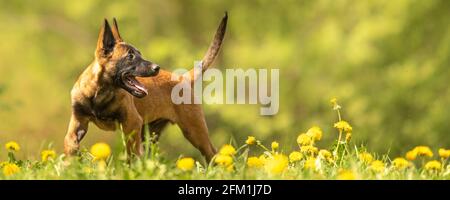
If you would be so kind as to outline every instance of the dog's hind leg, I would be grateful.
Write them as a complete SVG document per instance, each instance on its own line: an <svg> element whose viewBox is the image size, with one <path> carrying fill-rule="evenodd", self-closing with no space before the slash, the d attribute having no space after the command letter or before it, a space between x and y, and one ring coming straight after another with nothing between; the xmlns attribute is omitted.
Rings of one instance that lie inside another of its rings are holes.
<svg viewBox="0 0 450 200"><path fill-rule="evenodd" d="M184 105L184 108L190 111L185 110L182 112L180 112L178 125L181 129L186 139L188 139L192 145L198 149L206 159L207 162L209 163L216 153L218 151L214 147L209 138L207 124L206 124L203 112L199 105Z"/></svg>

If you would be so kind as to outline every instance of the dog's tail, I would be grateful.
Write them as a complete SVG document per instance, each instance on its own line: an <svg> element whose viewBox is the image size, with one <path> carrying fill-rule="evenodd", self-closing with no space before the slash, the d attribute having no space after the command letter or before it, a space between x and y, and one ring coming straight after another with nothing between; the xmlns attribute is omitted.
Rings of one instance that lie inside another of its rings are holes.
<svg viewBox="0 0 450 200"><path fill-rule="evenodd" d="M226 11L225 14L221 21L221 22L215 34L214 38L209 47L205 55L202 60L202 64L201 66L202 68L201 73L208 69L208 68L212 63L215 59L220 49L226 30L228 15ZM194 73L194 69L190 69L189 73L191 81L194 81L198 76Z"/></svg>

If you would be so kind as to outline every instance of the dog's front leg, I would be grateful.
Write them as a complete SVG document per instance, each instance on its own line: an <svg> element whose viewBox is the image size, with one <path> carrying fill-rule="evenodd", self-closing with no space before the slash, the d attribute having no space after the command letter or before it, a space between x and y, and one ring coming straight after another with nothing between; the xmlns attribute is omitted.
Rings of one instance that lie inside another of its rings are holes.
<svg viewBox="0 0 450 200"><path fill-rule="evenodd" d="M141 117L134 107L132 108L127 110L127 113L125 119L122 123L123 127L123 131L126 137L127 142L126 143L127 152L130 157L134 155L138 156L142 155L143 151L141 134L141 130L143 123L143 121Z"/></svg>
<svg viewBox="0 0 450 200"><path fill-rule="evenodd" d="M88 128L88 124L89 122L87 118L85 117L80 116L74 113L73 113L70 121L67 133L65 137L64 144L64 151L66 155L72 155L76 154L79 148L79 144L87 132Z"/></svg>

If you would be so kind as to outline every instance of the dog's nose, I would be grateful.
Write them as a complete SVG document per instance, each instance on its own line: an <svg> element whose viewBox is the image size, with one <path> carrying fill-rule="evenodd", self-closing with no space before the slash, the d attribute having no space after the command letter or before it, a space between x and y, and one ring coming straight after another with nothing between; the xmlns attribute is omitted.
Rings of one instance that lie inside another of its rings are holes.
<svg viewBox="0 0 450 200"><path fill-rule="evenodd" d="M156 64L152 64L152 67L151 67L153 71L158 72L160 70L160 66Z"/></svg>

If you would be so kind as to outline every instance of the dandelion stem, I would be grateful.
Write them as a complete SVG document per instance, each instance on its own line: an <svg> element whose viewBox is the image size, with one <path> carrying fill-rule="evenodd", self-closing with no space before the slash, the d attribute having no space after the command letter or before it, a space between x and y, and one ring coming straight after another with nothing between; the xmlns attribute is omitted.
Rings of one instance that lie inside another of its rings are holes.
<svg viewBox="0 0 450 200"><path fill-rule="evenodd" d="M340 143L342 136L342 130L339 130L339 135L337 143L337 146L334 152L334 155L337 155L338 154L339 146L340 148Z"/></svg>
<svg viewBox="0 0 450 200"><path fill-rule="evenodd" d="M343 158L346 152L349 153L347 147L347 143L345 143L343 152L342 153L340 161L339 166L342 166Z"/></svg>
<svg viewBox="0 0 450 200"><path fill-rule="evenodd" d="M248 146L249 147L247 144L245 144L243 145L236 150L236 154L237 153L243 149Z"/></svg>
<svg viewBox="0 0 450 200"><path fill-rule="evenodd" d="M341 116L339 108L337 111L338 116L338 120L341 121Z"/></svg>
<svg viewBox="0 0 450 200"><path fill-rule="evenodd" d="M338 136L337 146L334 152L332 153L337 157L339 156L337 156L340 144L340 143L342 136L342 130L339 130L339 138ZM339 108L337 108L336 111L337 111L338 119L339 122L342 121L341 114Z"/></svg>
<svg viewBox="0 0 450 200"><path fill-rule="evenodd" d="M265 150L266 151L270 152L272 151L268 149L263 145L259 143L258 142L258 146Z"/></svg>

